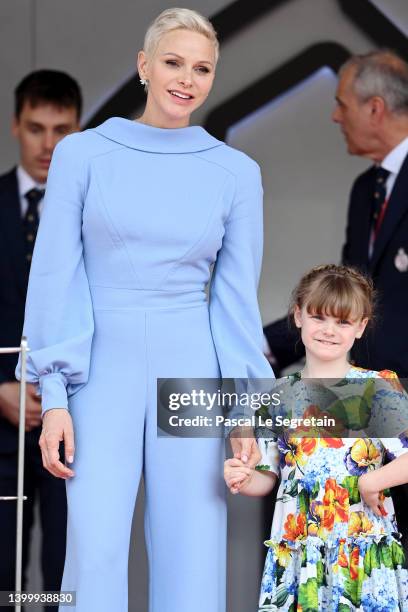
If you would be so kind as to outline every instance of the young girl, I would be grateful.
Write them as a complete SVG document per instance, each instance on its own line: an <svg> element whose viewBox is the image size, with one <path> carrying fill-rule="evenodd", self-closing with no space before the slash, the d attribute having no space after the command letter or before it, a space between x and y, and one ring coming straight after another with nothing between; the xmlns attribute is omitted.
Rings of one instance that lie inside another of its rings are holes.
<svg viewBox="0 0 408 612"><path fill-rule="evenodd" d="M408 482L408 437L402 433L399 438L305 438L286 433L274 439L259 438L258 442L263 458L255 471L236 458L225 461L225 481L232 492L252 496L266 495L272 490L279 475L281 480L276 503L270 540L265 543L268 548L260 594L259 611L283 610L287 612L341 611L387 612L408 611L408 570L395 519L392 501L387 488ZM395 373L388 371L375 372L352 366L346 358L355 340L361 337L372 315L373 303L373 284L355 269L345 266L327 265L314 268L302 278L294 292L290 311L306 349L306 363L303 371L287 378L294 385L303 378L358 379L359 384L367 384L362 379L379 379L382 406L399 402L398 415L406 425L407 399ZM386 456L393 461L383 466Z"/></svg>

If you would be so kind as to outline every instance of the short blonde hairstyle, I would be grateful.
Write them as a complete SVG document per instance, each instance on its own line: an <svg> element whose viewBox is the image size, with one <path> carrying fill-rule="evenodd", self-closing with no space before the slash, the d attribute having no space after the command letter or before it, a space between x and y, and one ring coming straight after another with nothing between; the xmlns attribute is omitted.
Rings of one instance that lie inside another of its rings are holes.
<svg viewBox="0 0 408 612"><path fill-rule="evenodd" d="M215 64L217 63L219 55L219 45L216 32L210 21L205 17L196 11L185 8L169 8L160 13L149 26L146 32L145 36L143 49L148 57L153 55L162 36L172 31L179 29L187 30L199 33L203 35L213 43L215 54Z"/></svg>

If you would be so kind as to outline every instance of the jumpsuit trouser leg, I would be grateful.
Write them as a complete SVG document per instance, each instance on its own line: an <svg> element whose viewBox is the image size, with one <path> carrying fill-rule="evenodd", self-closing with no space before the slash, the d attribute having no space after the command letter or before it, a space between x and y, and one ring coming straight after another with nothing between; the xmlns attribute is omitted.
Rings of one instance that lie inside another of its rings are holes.
<svg viewBox="0 0 408 612"><path fill-rule="evenodd" d="M144 466L146 497L145 529L149 564L149 612L219 612L225 612L226 514L222 470L225 442L221 439L157 438L156 377L218 377L219 370L210 330L207 306L190 308L124 309L95 309L95 327L89 383L70 399L70 410L73 418L76 444L74 476L67 484L68 512L67 551L62 590L76 590L76 607L60 606L60 610L74 612L128 612L128 558L133 513L141 472Z"/></svg>

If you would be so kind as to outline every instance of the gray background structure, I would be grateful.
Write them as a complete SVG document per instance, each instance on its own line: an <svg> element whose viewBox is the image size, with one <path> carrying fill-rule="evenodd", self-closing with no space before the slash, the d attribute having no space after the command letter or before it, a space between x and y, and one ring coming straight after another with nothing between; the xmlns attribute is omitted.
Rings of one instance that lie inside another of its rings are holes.
<svg viewBox="0 0 408 612"><path fill-rule="evenodd" d="M333 108L337 76L327 68L322 68L308 80L231 128L226 139L255 158L261 164L265 193L265 241L264 262L259 295L264 323L284 314L292 286L306 269L317 263L338 261L343 240L349 190L354 177L368 166L368 162L347 156L340 130L330 122L330 114ZM78 79L84 94L84 123L135 70L137 50L141 47L144 32L149 22L163 9L173 5L159 0L31 0L3 0L0 4L0 61L2 80L0 92L0 171L6 171L17 160L17 149L10 133L14 85L29 71L39 68L64 69ZM231 38L222 46L215 86L206 106L197 112L193 122L200 123L212 108L312 44L330 40L345 46L351 53L368 51L374 46L372 41L344 15L336 0L289 0ZM229 612L248 612L255 611L263 553L262 541L264 537L262 501L229 496ZM147 611L146 566L143 547L143 491L141 487L135 512L129 571L130 611ZM405 0L372 0L374 4L404 32L408 32L408 8ZM197 9L210 16L231 3L224 0L189 0L184 6ZM30 588L39 589L38 530L36 533L30 569ZM200 525L197 525L196 547L200 545Z"/></svg>

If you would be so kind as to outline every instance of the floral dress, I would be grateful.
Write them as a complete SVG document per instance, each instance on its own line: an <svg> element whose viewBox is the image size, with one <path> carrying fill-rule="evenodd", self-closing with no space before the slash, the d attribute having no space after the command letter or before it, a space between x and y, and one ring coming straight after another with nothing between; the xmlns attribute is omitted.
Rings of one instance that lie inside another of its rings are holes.
<svg viewBox="0 0 408 612"><path fill-rule="evenodd" d="M270 539L264 543L268 548L261 587L259 611L310 612L320 611L341 612L408 612L408 567L395 520L393 504L388 490L381 493L386 514L379 519L361 499L358 488L358 478L367 471L380 468L386 457L392 459L408 451L408 439L405 434L392 438L318 438L294 437L287 433L274 438L258 438L262 459L257 469L271 471L281 477L274 514ZM388 371L376 372L352 367L345 378L362 379L383 378L382 396L407 405L407 398L395 373ZM300 374L288 378L300 380Z"/></svg>

